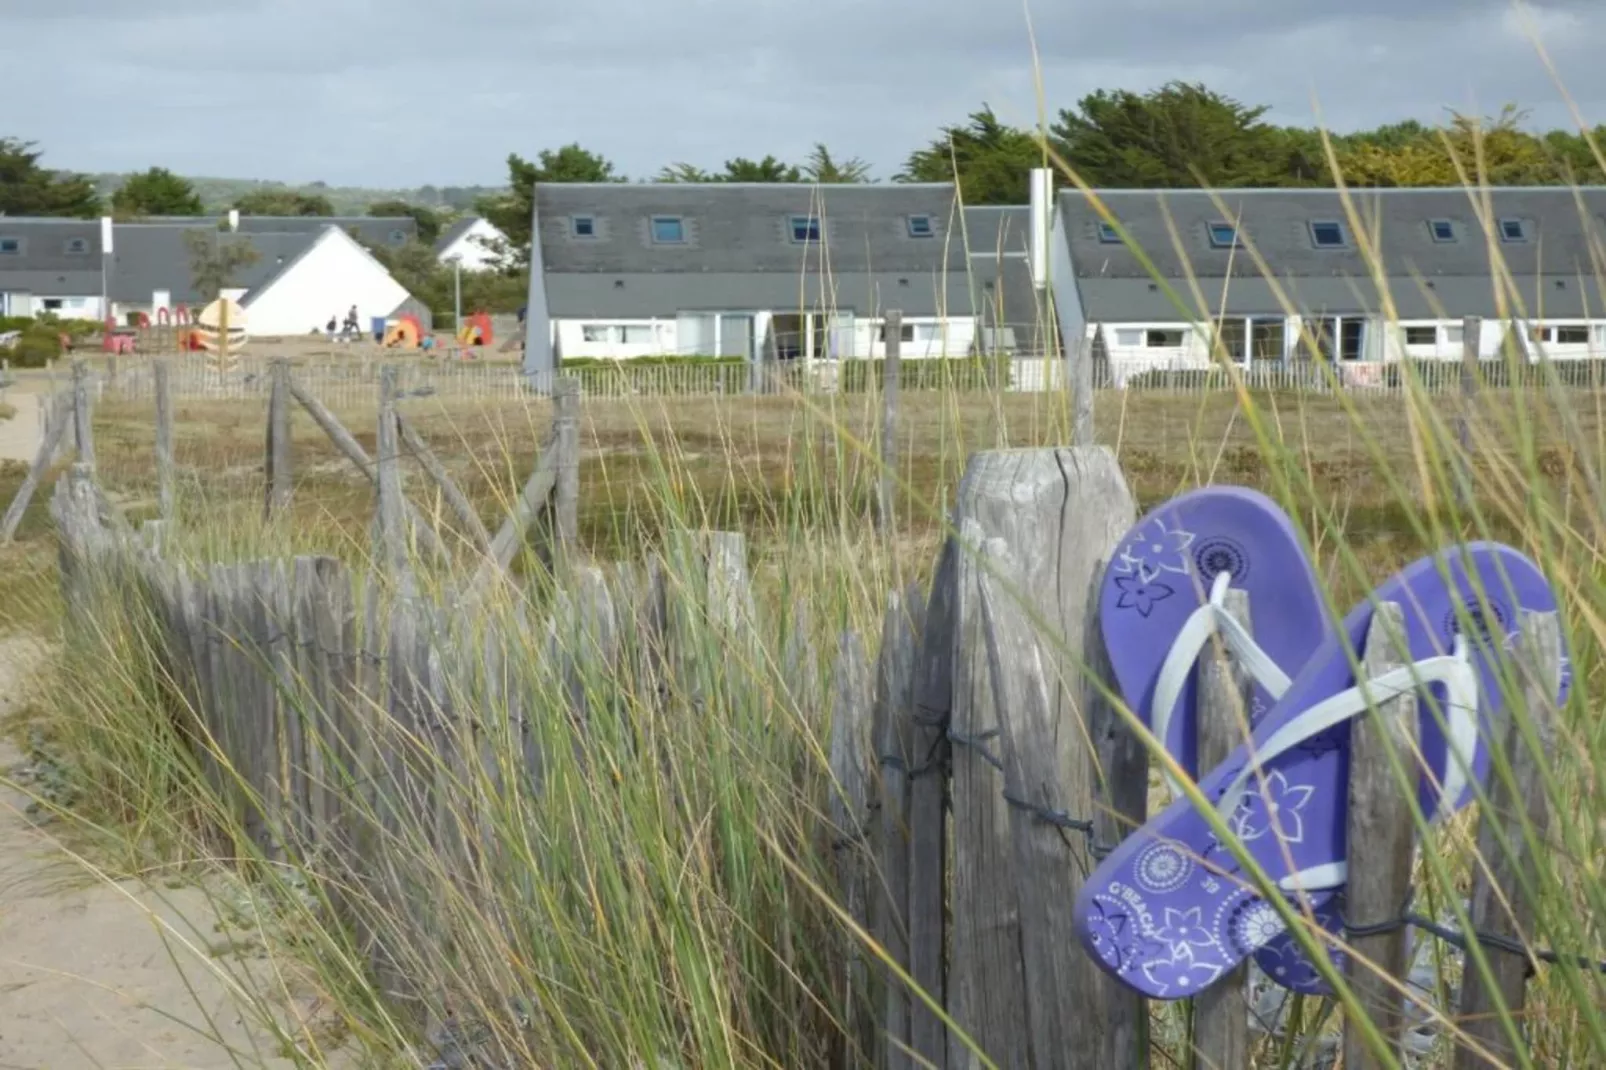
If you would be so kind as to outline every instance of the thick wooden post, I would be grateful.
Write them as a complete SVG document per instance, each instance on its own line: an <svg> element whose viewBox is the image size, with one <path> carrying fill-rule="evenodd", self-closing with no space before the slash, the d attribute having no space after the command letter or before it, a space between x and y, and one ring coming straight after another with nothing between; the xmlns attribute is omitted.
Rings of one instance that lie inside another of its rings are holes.
<svg viewBox="0 0 1606 1070"><path fill-rule="evenodd" d="M95 463L92 427L92 408L89 393L88 366L86 360L78 359L72 364L72 396L75 442L78 462L93 468Z"/></svg>
<svg viewBox="0 0 1606 1070"><path fill-rule="evenodd" d="M1396 917L1406 898L1412 877L1414 830L1409 799L1416 793L1419 774L1415 744L1418 703L1415 691L1392 696L1371 695L1375 707L1352 725L1348 805L1348 882L1345 894L1345 914L1358 925L1370 925ZM1397 1059L1403 1026L1402 987L1410 968L1410 932L1403 927L1383 934L1352 938L1346 978L1357 998ZM1362 655L1365 677L1374 677L1404 665L1407 650L1402 606L1384 602L1375 609ZM1344 1065L1359 1070L1373 1070L1387 1065L1368 1049L1363 1034L1355 1022L1347 1022L1343 1033ZM1403 765L1397 775L1392 763Z"/></svg>
<svg viewBox="0 0 1606 1070"><path fill-rule="evenodd" d="M895 524L898 457L897 425L900 379L902 311L894 309L886 312L883 330L885 357L883 365L878 495L876 519L878 527L883 533L893 531Z"/></svg>
<svg viewBox="0 0 1606 1070"><path fill-rule="evenodd" d="M1095 616L1097 579L1115 545L1136 520L1136 506L1113 453L1104 448L1001 450L973 455L959 489L957 517L966 547L960 554L953 716L953 928L949 1012L1000 1067L1115 1070L1144 1065L1142 1001L1108 977L1079 950L1055 965L1052 979L1025 975L1022 950L1049 932L1069 931L1071 909L1082 880L1095 864L1091 843L1081 835L1059 841L1064 854L1051 900L1022 899L1023 881L1015 879L1011 823L1034 816L1007 803L996 734L1011 731L1013 710L1001 710L990 677L977 548L999 541L1019 572L1018 595L1043 649L1053 652L1046 664L1043 724L1053 725L1052 733L1002 741L1005 747L1033 747L1056 772L1052 782L1027 782L1025 803L1088 820L1109 809L1110 786L1101 782L1094 744L1103 750L1102 704L1086 670L1102 661ZM950 1044L950 1068L973 1065L963 1044ZM1023 905L1046 912L1029 931ZM1033 1050L1046 1029L1053 1038L1051 1051Z"/></svg>
<svg viewBox="0 0 1606 1070"><path fill-rule="evenodd" d="M1205 647L1197 672L1197 766L1200 771L1214 769L1249 736L1251 691L1251 679L1239 660L1218 640ZM1248 1000L1247 995L1248 966L1246 962L1194 998L1192 1057L1195 1070L1249 1066ZM1247 592L1230 588L1224 609L1247 630L1251 629L1251 612Z"/></svg>
<svg viewBox="0 0 1606 1070"><path fill-rule="evenodd" d="M172 520L175 507L175 479L174 434L171 387L168 361L158 360L153 363L156 422L155 448L157 468L159 517L166 522Z"/></svg>
<svg viewBox="0 0 1606 1070"><path fill-rule="evenodd" d="M267 484L265 510L265 517L271 519L289 507L292 493L290 410L291 400L289 389L290 369L287 358L275 358L270 365L270 390L266 450L266 464Z"/></svg>
<svg viewBox="0 0 1606 1070"><path fill-rule="evenodd" d="M1551 817L1537 755L1554 753L1556 738L1555 698L1560 680L1561 636L1557 614L1522 614L1518 652L1519 711L1506 710L1505 723L1495 725L1491 737L1504 740L1504 754L1509 764L1509 780L1497 768L1490 778L1489 804L1483 811L1477 838L1477 853L1488 865L1474 867L1470 920L1474 930L1515 940L1532 939L1535 908L1520 874L1531 865L1531 844L1545 840ZM1492 1063L1466 1047L1457 1048L1455 1070L1513 1065L1526 997L1528 958L1489 949L1489 979L1470 957L1466 964L1459 1021L1467 1035L1495 1058Z"/></svg>

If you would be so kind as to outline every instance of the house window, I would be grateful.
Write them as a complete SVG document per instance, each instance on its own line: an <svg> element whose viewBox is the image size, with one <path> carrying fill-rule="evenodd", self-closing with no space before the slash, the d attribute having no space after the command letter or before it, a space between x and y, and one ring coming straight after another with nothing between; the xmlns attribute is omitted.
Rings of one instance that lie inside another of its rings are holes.
<svg viewBox="0 0 1606 1070"><path fill-rule="evenodd" d="M65 252L70 255L81 254L85 254L89 252L89 243L87 239L81 238L74 238L65 243Z"/></svg>
<svg viewBox="0 0 1606 1070"><path fill-rule="evenodd" d="M1219 222L1209 224L1209 237L1211 246L1220 249L1231 249L1237 247L1237 229L1232 223Z"/></svg>
<svg viewBox="0 0 1606 1070"><path fill-rule="evenodd" d="M1445 219L1436 219L1429 222L1429 227L1433 240L1438 243L1447 243L1456 241L1455 230L1452 221Z"/></svg>
<svg viewBox="0 0 1606 1070"><path fill-rule="evenodd" d="M0 237L0 254L9 255L18 255L22 252L23 246L22 239L18 238Z"/></svg>
<svg viewBox="0 0 1606 1070"><path fill-rule="evenodd" d="M1438 332L1435 326L1405 326L1404 331L1404 341L1407 346L1436 346Z"/></svg>
<svg viewBox="0 0 1606 1070"><path fill-rule="evenodd" d="M1501 219L1499 223L1499 230L1502 241L1508 243L1518 243L1525 242L1528 236L1525 221L1518 219Z"/></svg>
<svg viewBox="0 0 1606 1070"><path fill-rule="evenodd" d="M1099 241L1104 244L1121 244L1121 239L1113 225L1102 221L1098 223L1098 231Z"/></svg>
<svg viewBox="0 0 1606 1070"><path fill-rule="evenodd" d="M1566 325L1555 327L1555 343L1562 345L1588 345L1590 340L1588 327L1583 325Z"/></svg>
<svg viewBox="0 0 1606 1070"><path fill-rule="evenodd" d="M582 340L588 343L611 343L617 338L615 331L611 326L599 324L583 324L581 328Z"/></svg>
<svg viewBox="0 0 1606 1070"><path fill-rule="evenodd" d="M43 309L48 312L58 312L62 310L64 306L64 299L56 298L47 298L42 301Z"/></svg>
<svg viewBox="0 0 1606 1070"><path fill-rule="evenodd" d="M588 215L575 215L570 218L570 231L572 236L578 238L592 238L596 236L595 217Z"/></svg>
<svg viewBox="0 0 1606 1070"><path fill-rule="evenodd" d="M1342 248L1347 244L1343 226L1339 221L1314 221L1309 225L1313 244L1318 248Z"/></svg>
<svg viewBox="0 0 1606 1070"><path fill-rule="evenodd" d="M651 345L655 340L655 333L652 325L625 325L620 328L622 343L628 345Z"/></svg>
<svg viewBox="0 0 1606 1070"><path fill-rule="evenodd" d="M1464 343L1464 327L1460 324L1455 324L1444 327L1444 335L1446 344L1452 346L1458 346Z"/></svg>
<svg viewBox="0 0 1606 1070"><path fill-rule="evenodd" d="M821 220L816 216L793 216L790 220L790 230L792 241L798 243L818 243L821 239Z"/></svg>
<svg viewBox="0 0 1606 1070"><path fill-rule="evenodd" d="M394 244L401 244L405 243L407 236L406 232L401 229L395 229L390 232L390 241Z"/></svg>
<svg viewBox="0 0 1606 1070"><path fill-rule="evenodd" d="M683 220L677 216L654 216L651 220L651 236L653 244L685 244L685 230Z"/></svg>
<svg viewBox="0 0 1606 1070"><path fill-rule="evenodd" d="M928 215L910 215L907 221L909 236L913 238L931 238L934 234L932 217Z"/></svg>
<svg viewBox="0 0 1606 1070"><path fill-rule="evenodd" d="M905 342L913 342L915 338L915 326L911 323L903 323L900 327L900 341ZM880 327L879 332L879 341L884 343L888 340L886 326L884 322Z"/></svg>
<svg viewBox="0 0 1606 1070"><path fill-rule="evenodd" d="M1180 348L1184 343L1184 329L1149 329L1145 331L1144 343L1147 348Z"/></svg>

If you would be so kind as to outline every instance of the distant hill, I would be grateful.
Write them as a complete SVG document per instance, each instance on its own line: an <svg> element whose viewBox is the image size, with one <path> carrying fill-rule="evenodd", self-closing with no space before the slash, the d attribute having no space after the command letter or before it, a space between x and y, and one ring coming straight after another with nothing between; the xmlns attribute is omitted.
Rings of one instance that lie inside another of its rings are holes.
<svg viewBox="0 0 1606 1070"><path fill-rule="evenodd" d="M189 176L188 180L195 188L208 212L225 210L243 194L262 189L286 189L327 197L338 215L361 215L371 204L382 201L397 200L419 206L456 211L471 210L477 198L505 193L505 187L474 186L468 187L444 187L426 186L409 189L397 189L333 186L318 182L299 185L273 181ZM102 196L110 196L127 178L125 174L103 173L92 176Z"/></svg>

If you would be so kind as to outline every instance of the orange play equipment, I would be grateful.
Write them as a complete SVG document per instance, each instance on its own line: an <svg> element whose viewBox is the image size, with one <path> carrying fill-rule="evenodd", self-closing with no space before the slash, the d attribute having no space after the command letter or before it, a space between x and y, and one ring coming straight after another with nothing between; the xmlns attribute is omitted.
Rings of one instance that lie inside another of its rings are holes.
<svg viewBox="0 0 1606 1070"><path fill-rule="evenodd" d="M458 332L458 341L464 345L475 346L490 346L493 341L492 327L489 315L482 310L468 317Z"/></svg>
<svg viewBox="0 0 1606 1070"><path fill-rule="evenodd" d="M410 313L405 313L397 321L387 327L381 344L388 348L418 348L423 334L422 325L416 316Z"/></svg>

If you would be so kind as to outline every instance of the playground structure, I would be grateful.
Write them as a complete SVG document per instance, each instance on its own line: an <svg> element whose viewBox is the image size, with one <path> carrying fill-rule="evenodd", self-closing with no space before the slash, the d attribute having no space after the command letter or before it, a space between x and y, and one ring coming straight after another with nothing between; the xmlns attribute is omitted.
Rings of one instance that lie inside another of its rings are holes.
<svg viewBox="0 0 1606 1070"><path fill-rule="evenodd" d="M399 348L410 349L419 348L423 342L426 334L418 317L411 313L406 313L387 326L381 344L387 348Z"/></svg>
<svg viewBox="0 0 1606 1070"><path fill-rule="evenodd" d="M232 299L220 297L207 306L196 318L196 327L191 330L191 337L201 350L212 353L224 352L237 353L246 343L248 336L246 311Z"/></svg>
<svg viewBox="0 0 1606 1070"><path fill-rule="evenodd" d="M492 345L494 340L490 316L482 309L468 317L460 326L457 333L457 341L464 346L485 347Z"/></svg>

